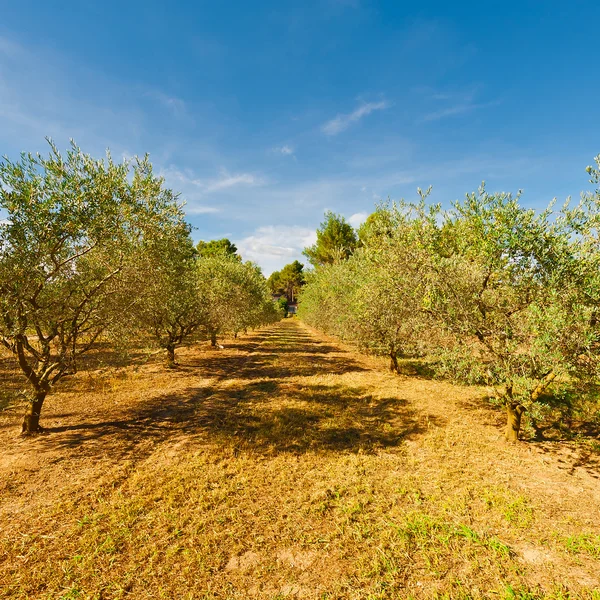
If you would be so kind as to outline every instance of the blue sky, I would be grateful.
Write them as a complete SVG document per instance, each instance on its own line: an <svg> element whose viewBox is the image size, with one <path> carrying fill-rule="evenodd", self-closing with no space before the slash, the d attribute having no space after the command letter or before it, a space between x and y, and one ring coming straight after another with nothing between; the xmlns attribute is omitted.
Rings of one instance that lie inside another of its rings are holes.
<svg viewBox="0 0 600 600"><path fill-rule="evenodd" d="M385 197L415 199L415 188L433 185L432 200L447 204L486 181L489 190L524 191L523 203L541 208L554 197L576 196L590 186L584 169L600 151L600 28L599 2L418 2L348 0L158 3L150 1L56 3L0 0L0 154L16 157L19 151L45 151L45 135L64 148L72 137L86 151L99 156L108 146L115 157L149 153L156 168L185 201L196 239L231 238L247 258L259 262L267 274L293 260L312 239L326 209L342 213L356 226Z"/></svg>

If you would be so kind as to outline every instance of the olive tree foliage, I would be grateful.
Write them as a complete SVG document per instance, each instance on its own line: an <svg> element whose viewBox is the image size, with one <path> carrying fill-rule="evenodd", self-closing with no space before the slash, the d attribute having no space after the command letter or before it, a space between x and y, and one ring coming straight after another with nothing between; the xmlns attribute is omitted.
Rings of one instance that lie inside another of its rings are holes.
<svg viewBox="0 0 600 600"><path fill-rule="evenodd" d="M237 246L228 239L226 237L218 240L203 241L199 241L195 248L200 256L205 257L225 254L229 256L234 257L241 261L241 258L238 252Z"/></svg>
<svg viewBox="0 0 600 600"><path fill-rule="evenodd" d="M241 331L272 323L281 319L283 315L272 300L266 281L258 266L251 262L242 263L235 257L221 254L199 258L197 262L198 292L202 322L202 326L211 340L211 345L216 347L218 336L230 333L236 334Z"/></svg>
<svg viewBox="0 0 600 600"><path fill-rule="evenodd" d="M146 268L139 271L144 274L150 274L139 288L143 291L143 299L136 313L138 324L142 330L150 333L159 347L165 350L167 366L176 367L175 349L195 334L201 327L203 320L203 311L201 310L199 277L197 267L197 254L194 249L187 223L182 222L172 236L159 236L149 241L144 257L146 261Z"/></svg>
<svg viewBox="0 0 600 600"><path fill-rule="evenodd" d="M337 335L344 339L350 339L352 328L349 308L354 288L355 282L348 262L336 262L308 272L306 276L306 282L300 294L298 316L308 324L330 334Z"/></svg>
<svg viewBox="0 0 600 600"><path fill-rule="evenodd" d="M282 311L284 319L285 318L287 318L289 310L289 304L286 297L282 296L277 300L277 304L278 308Z"/></svg>
<svg viewBox="0 0 600 600"><path fill-rule="evenodd" d="M413 206L401 202L382 206L376 211L367 228L361 228L365 244L350 258L348 266L354 273L354 288L349 309L352 321L352 335L360 346L378 354L388 355L390 359L390 370L399 372L398 357L419 356L426 352L433 339L431 317L426 305L427 293L427 279L422 276L429 269L430 257L427 251L427 241L432 231L432 224L440 208L436 206L426 213L423 203Z"/></svg>
<svg viewBox="0 0 600 600"><path fill-rule="evenodd" d="M510 441L518 440L522 414L527 410L539 415L551 386L583 392L586 386L598 377L598 326L595 313L598 302L598 251L595 233L598 223L598 204L592 197L584 197L573 209L567 204L556 212L552 204L541 214L520 205L518 196L507 194L488 194L483 187L477 193L469 194L463 202L455 204L440 227L437 244L432 248L432 269L430 273L430 295L431 309L440 327L449 334L450 343L439 352L447 372L459 380L490 385L507 410L506 438Z"/></svg>
<svg viewBox="0 0 600 600"><path fill-rule="evenodd" d="M63 157L51 142L49 156L23 154L16 163L6 158L0 165L0 207L7 217L0 226L0 343L15 355L21 370L30 387L29 404L23 423L23 432L40 431L39 419L44 400L54 385L64 377L77 371L78 357L90 349L102 334L132 313L138 301L136 289L139 284L137 270L146 240L179 227L183 216L173 195L154 174L147 158L116 164L108 154L104 160L95 160L73 145Z"/></svg>
<svg viewBox="0 0 600 600"><path fill-rule="evenodd" d="M362 244L350 258L317 269L312 273L301 296L300 316L315 326L354 342L362 349L390 357L390 369L399 372L398 357L419 355L424 352L426 339L423 333L431 318L425 306L426 278L422 277L430 262L425 241L431 228L430 224L439 208L433 207L430 214L425 212L423 202L418 206L401 203L381 205L360 229Z"/></svg>
<svg viewBox="0 0 600 600"><path fill-rule="evenodd" d="M580 202L538 212L521 205L519 194L489 194L483 186L447 211L426 205L424 193L419 204L395 204L379 208L358 231L363 246L348 260L318 268L309 278L301 297L300 315L309 323L357 343L361 347L390 356L392 369L397 369L397 355L426 353L436 360L439 373L461 382L486 384L507 411L506 439L517 441L523 413L528 410L534 421L542 417L547 403L570 396L584 397L600 376L600 191L583 195ZM600 167L588 167L592 183L599 184Z"/></svg>

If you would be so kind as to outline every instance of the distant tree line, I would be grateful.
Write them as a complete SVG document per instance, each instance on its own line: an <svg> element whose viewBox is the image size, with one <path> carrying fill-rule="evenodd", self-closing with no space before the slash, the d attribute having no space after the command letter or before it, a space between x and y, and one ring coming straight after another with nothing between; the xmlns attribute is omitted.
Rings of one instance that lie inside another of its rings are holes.
<svg viewBox="0 0 600 600"><path fill-rule="evenodd" d="M596 387L600 373L600 190L600 157L596 157L596 166L587 169L597 190L582 195L578 203L553 204L540 213L521 205L520 194L488 193L484 186L447 210L427 202L428 192L421 192L418 203L382 203L359 229L355 238L348 234L338 244L323 243L326 230L341 232L342 222L330 228L331 214L318 233L318 244L306 250L316 268L307 275L300 299L300 316L309 324L353 342L368 351L389 356L391 370L399 371L399 359L427 356L437 373L460 382L487 385L496 401L507 407L506 439L517 441L523 412L528 411L533 422L542 418L546 411L562 406L567 414L590 399L597 403Z"/></svg>
<svg viewBox="0 0 600 600"><path fill-rule="evenodd" d="M22 430L26 433L40 431L40 416L45 397L60 380L77 371L79 359L101 339L121 339L147 333L166 354L168 365L175 366L175 349L185 341L201 334L217 345L217 337L274 322L283 316L272 300L268 285L257 264L242 261L233 243L223 240L193 244L178 196L165 187L163 179L154 174L148 157L117 163L109 156L99 161L85 154L74 144L64 157L51 143L49 156L23 154L16 163L5 158L0 167L0 343L14 355L31 391Z"/></svg>

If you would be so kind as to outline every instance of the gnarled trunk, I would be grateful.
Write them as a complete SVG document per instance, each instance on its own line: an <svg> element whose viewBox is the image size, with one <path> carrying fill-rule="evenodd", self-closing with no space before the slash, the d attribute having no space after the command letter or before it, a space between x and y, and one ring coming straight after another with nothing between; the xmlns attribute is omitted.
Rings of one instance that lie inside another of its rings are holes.
<svg viewBox="0 0 600 600"><path fill-rule="evenodd" d="M397 373L399 373L399 367L397 358L397 354L396 349L392 348L389 353L390 359L390 371Z"/></svg>
<svg viewBox="0 0 600 600"><path fill-rule="evenodd" d="M174 368L178 365L177 364L175 360L175 346L174 344L170 344L165 347L167 353L166 362L168 368Z"/></svg>
<svg viewBox="0 0 600 600"><path fill-rule="evenodd" d="M216 331L211 331L210 334L211 345L212 347L216 347L217 343L217 335Z"/></svg>
<svg viewBox="0 0 600 600"><path fill-rule="evenodd" d="M513 388L511 383L507 387L507 395L509 399L506 405L507 411L507 425L505 435L506 441L514 443L518 441L521 424L521 418L526 409L523 405L513 399ZM548 371L530 394L531 401L536 402L556 378L557 374L553 371Z"/></svg>
<svg viewBox="0 0 600 600"><path fill-rule="evenodd" d="M516 443L518 441L521 424L521 419L522 415L525 411L525 407L517 402L511 401L506 404L507 414L507 423L505 435L506 442Z"/></svg>
<svg viewBox="0 0 600 600"><path fill-rule="evenodd" d="M25 414L22 426L22 432L24 435L41 432L43 429L39 424L40 416L43 403L47 394L47 391L40 391L35 393L34 397L33 397Z"/></svg>

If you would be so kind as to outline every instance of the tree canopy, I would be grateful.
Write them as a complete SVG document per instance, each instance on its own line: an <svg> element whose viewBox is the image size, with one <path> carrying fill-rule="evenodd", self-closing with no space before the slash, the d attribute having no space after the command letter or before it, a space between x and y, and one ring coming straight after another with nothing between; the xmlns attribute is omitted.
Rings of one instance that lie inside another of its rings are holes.
<svg viewBox="0 0 600 600"><path fill-rule="evenodd" d="M356 233L353 228L345 219L342 215L336 214L328 210L325 214L325 219L317 230L317 240L315 244L304 249L303 253L314 267L318 267L349 258L355 250L358 244L358 239Z"/></svg>
<svg viewBox="0 0 600 600"><path fill-rule="evenodd" d="M203 333L215 342L217 335L273 322L283 315L273 302L265 280L257 264L242 263L235 246L226 238L194 247L178 196L165 186L162 178L155 176L147 156L116 164L108 153L105 159L96 160L73 145L64 157L51 142L49 156L23 154L18 162L5 159L0 165L0 209L7 217L0 224L0 343L14 355L30 389L28 408L23 423L23 432L39 432L41 410L47 394L63 378L77 371L80 356L109 334L122 338L134 331L150 334L155 343L166 351L169 365L175 365L175 348L195 334Z"/></svg>
<svg viewBox="0 0 600 600"><path fill-rule="evenodd" d="M282 270L273 272L268 279L268 284L269 288L273 294L284 294L288 302L295 302L301 287L304 283L304 265L297 260L284 266Z"/></svg>
<svg viewBox="0 0 600 600"><path fill-rule="evenodd" d="M225 255L237 258L239 261L241 258L238 254L238 249L228 238L223 238L218 240L203 241L199 241L196 247L198 254L203 257L206 257L218 255Z"/></svg>

